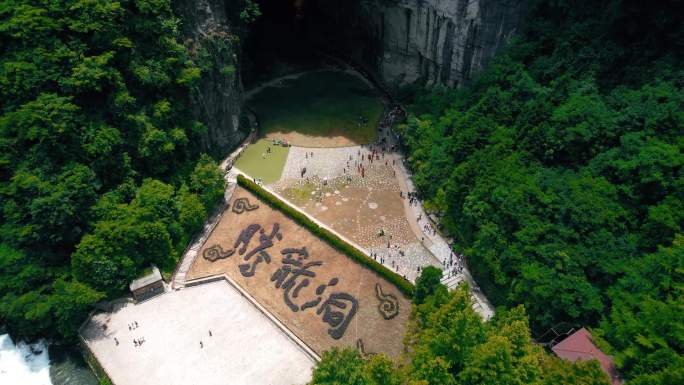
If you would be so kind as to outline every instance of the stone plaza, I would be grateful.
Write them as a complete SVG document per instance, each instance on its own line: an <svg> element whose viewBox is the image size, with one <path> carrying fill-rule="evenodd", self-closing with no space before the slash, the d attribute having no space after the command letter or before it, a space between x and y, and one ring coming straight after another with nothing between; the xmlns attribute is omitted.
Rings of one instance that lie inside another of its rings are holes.
<svg viewBox="0 0 684 385"><path fill-rule="evenodd" d="M316 358L299 345L295 338L252 303L240 290L223 280L167 293L142 303L118 305L111 313L100 313L91 318L81 331L83 339L113 382L117 385L223 385L227 384L248 385L304 384L309 381ZM135 341L145 340L137 347Z"/></svg>

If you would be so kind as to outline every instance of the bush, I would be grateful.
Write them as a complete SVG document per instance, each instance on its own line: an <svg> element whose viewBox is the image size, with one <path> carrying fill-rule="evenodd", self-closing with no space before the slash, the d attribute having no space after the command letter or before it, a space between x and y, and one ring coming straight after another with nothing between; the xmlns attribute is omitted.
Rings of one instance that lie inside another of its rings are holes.
<svg viewBox="0 0 684 385"><path fill-rule="evenodd" d="M404 278L388 269L353 246L346 242L336 235L312 221L312 220L258 185L241 175L238 175L237 181L240 186L250 191L263 201L282 212L296 222L306 228L315 235L328 243L334 248L350 257L354 261L370 269L397 287L402 293L408 297L412 297L414 290L414 286Z"/></svg>
<svg viewBox="0 0 684 385"><path fill-rule="evenodd" d="M417 305L424 303L426 297L433 295L441 282L442 270L439 269L433 266L427 266L422 271L416 281L414 297L414 303Z"/></svg>

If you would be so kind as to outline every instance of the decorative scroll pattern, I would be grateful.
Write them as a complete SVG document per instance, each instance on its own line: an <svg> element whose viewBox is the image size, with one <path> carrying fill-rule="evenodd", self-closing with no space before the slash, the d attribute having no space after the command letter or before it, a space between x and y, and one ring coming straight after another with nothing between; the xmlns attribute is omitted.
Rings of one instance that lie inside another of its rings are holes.
<svg viewBox="0 0 684 385"><path fill-rule="evenodd" d="M340 281L336 276L324 282L317 278L318 270L325 264L307 251L307 247L285 247L280 249L281 261L277 260L271 253L274 246L284 239L279 223L274 223L268 228L256 223L251 223L242 229L233 244L231 250L225 251L217 244L203 251L203 258L213 261L235 254L239 260L237 267L244 278L251 279L257 275L269 264L281 264L269 277L275 289L282 292L282 300L292 313L307 311L313 313L329 326L327 332L330 337L337 340L342 338L358 311L359 305L358 299L346 292L334 290ZM257 209L257 205L251 206L245 198L241 203L237 199L232 210L241 212Z"/></svg>
<svg viewBox="0 0 684 385"><path fill-rule="evenodd" d="M232 211L237 214L241 214L246 211L252 211L258 208L260 206L257 204L253 204L255 205L250 204L250 203L247 198L243 197L236 199L234 203L233 204Z"/></svg>
<svg viewBox="0 0 684 385"><path fill-rule="evenodd" d="M399 311L399 305L397 297L391 294L387 294L383 293L382 289L379 283L376 283L375 288L376 296L380 302L378 305L378 310L384 319L388 320L392 319L398 315Z"/></svg>
<svg viewBox="0 0 684 385"><path fill-rule="evenodd" d="M231 249L225 252L220 245L216 244L208 248L203 251L203 258L212 262L214 262L220 259L224 259L229 257L235 253L235 249Z"/></svg>

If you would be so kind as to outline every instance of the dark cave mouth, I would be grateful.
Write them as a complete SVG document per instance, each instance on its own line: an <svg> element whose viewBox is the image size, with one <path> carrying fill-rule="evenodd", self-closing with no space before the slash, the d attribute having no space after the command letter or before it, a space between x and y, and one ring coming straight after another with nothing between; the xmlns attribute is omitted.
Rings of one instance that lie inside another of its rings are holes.
<svg viewBox="0 0 684 385"><path fill-rule="evenodd" d="M362 0L345 0L341 1L321 0L256 0L260 8L261 15L249 25L243 47L243 81L246 86L268 79L289 73L309 70L328 66L341 59L346 62L352 62L371 69L375 68L379 56L380 48L379 34L372 26L362 9Z"/></svg>

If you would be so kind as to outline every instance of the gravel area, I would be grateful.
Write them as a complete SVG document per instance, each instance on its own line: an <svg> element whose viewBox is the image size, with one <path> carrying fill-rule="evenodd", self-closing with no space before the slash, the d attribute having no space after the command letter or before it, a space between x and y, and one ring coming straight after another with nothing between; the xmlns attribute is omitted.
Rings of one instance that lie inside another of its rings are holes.
<svg viewBox="0 0 684 385"><path fill-rule="evenodd" d="M402 155L398 153L388 153L370 163L367 158L372 149L372 145L338 148L315 148L291 147L280 181L269 186L315 217L374 253L387 253L386 236L378 237L378 230L383 229L387 235L394 235L389 245L394 252L391 257L386 257L385 265L412 281L419 275L417 268L432 265L445 269L444 263L450 259L452 251L447 241L438 233L432 231L434 224L429 221L420 201L410 205L407 199L402 199L404 208L398 218L395 207L391 210L393 215L384 215L385 209L378 208L378 203L390 203L384 198L402 192L415 191L409 172L405 167ZM495 312L466 269L461 277L469 282L481 312L487 319ZM305 201L293 199L292 189L311 192L311 197ZM356 167L360 163L365 167L365 177L360 177ZM362 204L348 205L344 199L361 200ZM394 138L385 134L386 143L394 143ZM444 279L452 278L445 272ZM306 171L302 178L302 171L305 167ZM398 253L403 250L403 256Z"/></svg>
<svg viewBox="0 0 684 385"><path fill-rule="evenodd" d="M419 274L418 267L422 268L430 265L442 268L441 264L436 260L429 250L424 247L421 243L416 242L403 246L391 245L390 248L384 247L372 248L369 250L377 261L381 262L389 269L396 272L401 275L407 277L410 281L414 281Z"/></svg>
<svg viewBox="0 0 684 385"><path fill-rule="evenodd" d="M290 179L301 179L301 171L303 167L307 169L305 177L317 177L321 180L325 178L331 179L343 174L343 169L347 167L347 162L350 158L357 159L358 152L365 148L361 146L330 148L316 148L296 147L292 146L282 173L280 181L284 181Z"/></svg>
<svg viewBox="0 0 684 385"><path fill-rule="evenodd" d="M380 159L370 163L367 157L372 150L370 146L354 146L342 148L314 148L292 147L280 181L269 186L283 194L305 210L366 248L389 268L412 281L418 276L420 268L430 265L441 267L440 261L431 253L433 248L440 254L445 253L442 249L446 244L436 244L427 239L422 244L411 229L405 217L407 212L399 195L400 187L392 166L392 156L380 153ZM292 190L312 191L306 198L293 199ZM366 158L362 161L366 174L362 178L355 168L362 156ZM302 179L301 169L306 167L306 173ZM379 235L380 228L384 231L384 235ZM327 184L322 184L327 178Z"/></svg>

